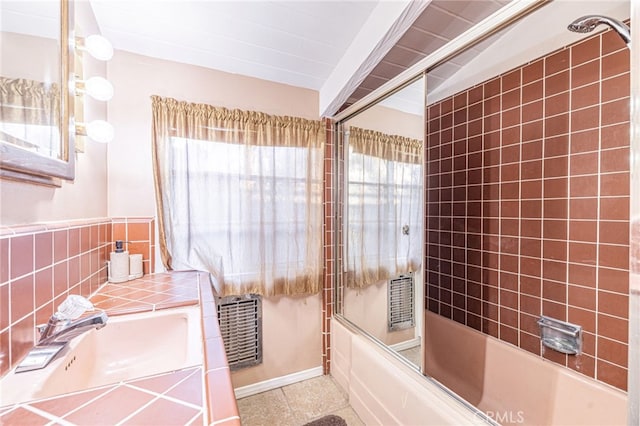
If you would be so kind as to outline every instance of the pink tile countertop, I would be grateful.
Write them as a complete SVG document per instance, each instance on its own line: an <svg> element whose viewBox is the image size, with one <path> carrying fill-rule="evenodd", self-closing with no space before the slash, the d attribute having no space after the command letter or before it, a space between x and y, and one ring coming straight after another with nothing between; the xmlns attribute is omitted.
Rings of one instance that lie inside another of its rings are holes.
<svg viewBox="0 0 640 426"><path fill-rule="evenodd" d="M203 365L143 378L137 378L114 384L41 400L27 402L0 408L0 425L88 424L119 425L199 425L203 424L222 425L240 425L240 421L224 347L220 334L213 292L207 273L189 271L152 274L139 279L117 284L109 283L101 287L91 299L96 308L105 310L111 316L200 304L201 312L204 359Z"/></svg>

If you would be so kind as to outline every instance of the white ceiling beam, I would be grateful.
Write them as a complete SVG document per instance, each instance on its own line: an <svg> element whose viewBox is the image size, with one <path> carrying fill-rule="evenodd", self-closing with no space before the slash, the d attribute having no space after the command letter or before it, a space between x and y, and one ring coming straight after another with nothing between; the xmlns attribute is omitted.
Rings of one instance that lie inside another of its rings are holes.
<svg viewBox="0 0 640 426"><path fill-rule="evenodd" d="M354 114L360 110L393 92L399 87L418 77L425 71L444 61L457 53L461 52L467 47L498 30L507 24L519 18L553 0L519 0L511 2L432 53L350 106L332 117L335 121L339 121Z"/></svg>
<svg viewBox="0 0 640 426"><path fill-rule="evenodd" d="M432 0L403 0L394 2L380 1L369 18L363 26L350 46L321 88L319 94L319 110L321 116L332 116L391 49L429 4Z"/></svg>

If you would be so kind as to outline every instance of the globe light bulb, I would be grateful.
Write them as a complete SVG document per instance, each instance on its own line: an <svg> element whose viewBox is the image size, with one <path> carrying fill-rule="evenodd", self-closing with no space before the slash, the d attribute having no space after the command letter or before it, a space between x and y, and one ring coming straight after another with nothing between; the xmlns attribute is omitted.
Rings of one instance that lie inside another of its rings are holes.
<svg viewBox="0 0 640 426"><path fill-rule="evenodd" d="M113 55L113 48L111 44L107 39L102 36L98 35L90 35L84 39L84 49L90 53L93 57L99 60L106 61L111 59Z"/></svg>
<svg viewBox="0 0 640 426"><path fill-rule="evenodd" d="M111 83L107 80L101 77L94 76L85 81L85 92L95 99L101 101L107 101L112 98L114 93L114 89Z"/></svg>
<svg viewBox="0 0 640 426"><path fill-rule="evenodd" d="M87 136L96 142L103 143L107 143L114 139L114 130L113 126L109 123L103 120L95 120L88 123L76 123L76 134L80 135Z"/></svg>

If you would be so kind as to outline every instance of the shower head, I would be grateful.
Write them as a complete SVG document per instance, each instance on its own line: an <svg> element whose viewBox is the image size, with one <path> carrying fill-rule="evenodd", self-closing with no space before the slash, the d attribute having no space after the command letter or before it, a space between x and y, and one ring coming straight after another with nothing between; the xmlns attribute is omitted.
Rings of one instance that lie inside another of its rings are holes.
<svg viewBox="0 0 640 426"><path fill-rule="evenodd" d="M623 23L613 18L597 15L588 15L579 18L571 23L567 28L571 31L581 33L585 33L593 31L599 24L605 24L612 28L620 35L627 45L631 42L630 29Z"/></svg>

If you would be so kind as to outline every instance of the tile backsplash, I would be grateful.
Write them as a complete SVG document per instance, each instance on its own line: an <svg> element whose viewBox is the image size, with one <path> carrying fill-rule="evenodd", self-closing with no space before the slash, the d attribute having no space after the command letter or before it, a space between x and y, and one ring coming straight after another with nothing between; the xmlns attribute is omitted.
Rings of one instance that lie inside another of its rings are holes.
<svg viewBox="0 0 640 426"><path fill-rule="evenodd" d="M129 245L132 253L143 253L144 273L153 270L154 218L125 218L121 219L99 218L87 220L5 227L0 228L0 375L4 374L17 364L34 344L36 337L35 326L46 322L65 298L70 294L89 296L108 280L107 261L115 239L124 229L124 236L132 239Z"/></svg>
<svg viewBox="0 0 640 426"><path fill-rule="evenodd" d="M155 222L153 218L135 217L133 218L112 218L113 234L113 241L120 240L125 241L125 250L129 250L129 254L143 254L143 271L145 275L153 271L153 266L155 263Z"/></svg>
<svg viewBox="0 0 640 426"><path fill-rule="evenodd" d="M626 391L629 271L629 51L614 32L609 31L585 39L427 107L427 246L426 251L427 279L427 309ZM584 326L583 354L576 357L541 348L537 320L542 314Z"/></svg>

